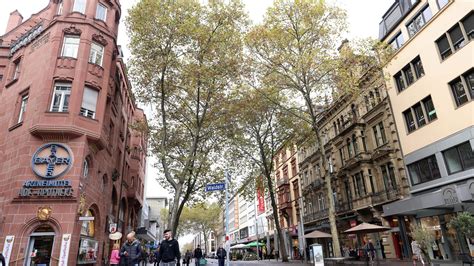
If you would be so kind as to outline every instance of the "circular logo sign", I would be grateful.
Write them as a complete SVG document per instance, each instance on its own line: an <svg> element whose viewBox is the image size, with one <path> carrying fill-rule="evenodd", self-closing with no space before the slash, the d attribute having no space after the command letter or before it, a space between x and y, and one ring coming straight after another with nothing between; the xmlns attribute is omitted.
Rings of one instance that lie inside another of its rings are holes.
<svg viewBox="0 0 474 266"><path fill-rule="evenodd" d="M51 179L56 178L64 174L69 170L72 165L72 153L70 149L66 145L58 143L49 143L45 144L38 148L32 158L32 168L34 173L40 177L47 179Z"/></svg>

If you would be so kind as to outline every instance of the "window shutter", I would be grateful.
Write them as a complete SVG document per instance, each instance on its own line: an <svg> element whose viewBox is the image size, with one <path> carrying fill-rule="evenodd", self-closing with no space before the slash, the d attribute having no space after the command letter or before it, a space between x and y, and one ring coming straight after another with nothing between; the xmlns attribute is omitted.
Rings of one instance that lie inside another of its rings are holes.
<svg viewBox="0 0 474 266"><path fill-rule="evenodd" d="M83 96L83 100L82 105L81 107L94 112L96 111L96 107L98 95L98 91L87 87L85 87Z"/></svg>
<svg viewBox="0 0 474 266"><path fill-rule="evenodd" d="M456 26L452 28L449 32L449 34L451 38L453 45L457 46L455 45L457 44L464 39L463 35L459 26L460 25L456 25Z"/></svg>
<svg viewBox="0 0 474 266"><path fill-rule="evenodd" d="M437 43L440 53L442 54L448 50L450 50L450 46L447 38L446 35L444 35L435 42Z"/></svg>

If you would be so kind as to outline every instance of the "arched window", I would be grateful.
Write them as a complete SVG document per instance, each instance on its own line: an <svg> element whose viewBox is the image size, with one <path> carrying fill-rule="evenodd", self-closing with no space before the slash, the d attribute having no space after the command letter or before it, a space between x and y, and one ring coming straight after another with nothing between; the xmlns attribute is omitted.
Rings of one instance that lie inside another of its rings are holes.
<svg viewBox="0 0 474 266"><path fill-rule="evenodd" d="M26 259L27 263L26 265L51 265L51 258L54 240L55 236L55 232L53 228L47 224L42 224L30 235Z"/></svg>
<svg viewBox="0 0 474 266"><path fill-rule="evenodd" d="M87 158L85 159L84 159L83 163L82 172L82 176L83 178L87 178L89 174L89 163Z"/></svg>
<svg viewBox="0 0 474 266"><path fill-rule="evenodd" d="M352 145L354 149L354 155L357 155L359 153L359 149L356 136L354 133L352 136Z"/></svg>

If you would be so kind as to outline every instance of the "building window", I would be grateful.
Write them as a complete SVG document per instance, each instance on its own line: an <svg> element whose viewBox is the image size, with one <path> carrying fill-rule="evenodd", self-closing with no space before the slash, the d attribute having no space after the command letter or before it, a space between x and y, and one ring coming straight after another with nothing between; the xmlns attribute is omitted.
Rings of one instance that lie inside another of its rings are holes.
<svg viewBox="0 0 474 266"><path fill-rule="evenodd" d="M408 64L400 71L394 75L395 82L398 90L400 92L402 91L412 84L424 75L424 69L421 60L419 56L418 56L414 59Z"/></svg>
<svg viewBox="0 0 474 266"><path fill-rule="evenodd" d="M461 22L464 28L466 34L469 40L472 40L474 37L474 12L470 12L466 17L461 20Z"/></svg>
<svg viewBox="0 0 474 266"><path fill-rule="evenodd" d="M474 168L474 153L472 148L469 142L466 142L451 148L445 151L443 151L443 155L447 168L449 174L453 174L459 172Z"/></svg>
<svg viewBox="0 0 474 266"><path fill-rule="evenodd" d="M394 50L398 50L404 43L403 35L402 35L400 31L389 43L392 47Z"/></svg>
<svg viewBox="0 0 474 266"><path fill-rule="evenodd" d="M78 58L77 57L80 39L79 36L65 36L64 38L63 47L62 51L61 56L66 57Z"/></svg>
<svg viewBox="0 0 474 266"><path fill-rule="evenodd" d="M354 153L356 156L359 152L359 149L356 136L354 133L352 136L352 145L354 149Z"/></svg>
<svg viewBox="0 0 474 266"><path fill-rule="evenodd" d="M431 19L432 15L431 11L429 6L426 6L423 10L414 17L407 25L408 32L410 36L411 37L415 34Z"/></svg>
<svg viewBox="0 0 474 266"><path fill-rule="evenodd" d="M416 131L416 127L411 110L409 109L404 112L403 111L403 116L404 115L407 128L407 129L409 133L414 131L415 129Z"/></svg>
<svg viewBox="0 0 474 266"><path fill-rule="evenodd" d="M461 78L457 78L457 79L451 82L450 85L453 95L455 99L457 107L458 106L460 106L469 101L469 99L463 85Z"/></svg>
<svg viewBox="0 0 474 266"><path fill-rule="evenodd" d="M61 15L63 11L63 0L59 0L58 4L57 11L56 15Z"/></svg>
<svg viewBox="0 0 474 266"><path fill-rule="evenodd" d="M448 40L446 35L442 35L436 42L436 43L442 59L444 60L445 59L452 54L452 51Z"/></svg>
<svg viewBox="0 0 474 266"><path fill-rule="evenodd" d="M437 1L439 8L440 9L444 7L449 1L450 0L437 0Z"/></svg>
<svg viewBox="0 0 474 266"><path fill-rule="evenodd" d="M23 94L21 98L20 109L19 111L17 123L21 123L23 121L25 112L26 112L26 108L29 96L27 95L29 94Z"/></svg>
<svg viewBox="0 0 474 266"><path fill-rule="evenodd" d="M323 193L319 193L318 196L318 203L319 211L322 211L326 209L325 202L324 194Z"/></svg>
<svg viewBox="0 0 474 266"><path fill-rule="evenodd" d="M366 188L363 175L363 174L362 170L360 173L356 173L353 177L354 182L355 186L355 191L356 196L361 197L366 195Z"/></svg>
<svg viewBox="0 0 474 266"><path fill-rule="evenodd" d="M367 152L368 151L366 141L365 133L362 129L361 133L361 137L363 146L364 152Z"/></svg>
<svg viewBox="0 0 474 266"><path fill-rule="evenodd" d="M417 103L412 107L415 115L417 126L420 127L424 126L426 123L426 122L423 110L420 103Z"/></svg>
<svg viewBox="0 0 474 266"><path fill-rule="evenodd" d="M14 66L12 76L12 80L15 80L19 78L20 72L21 62L21 58L20 58L15 61L14 62Z"/></svg>
<svg viewBox="0 0 474 266"><path fill-rule="evenodd" d="M86 0L74 0L73 11L74 12L78 12L84 14L86 9Z"/></svg>
<svg viewBox="0 0 474 266"><path fill-rule="evenodd" d="M381 122L374 126L373 127L374 136L377 147L378 147L386 143L387 142L383 124L383 122Z"/></svg>
<svg viewBox="0 0 474 266"><path fill-rule="evenodd" d="M420 57L419 56L412 60L411 64L413 65L415 72L417 80L418 79L425 75L424 70Z"/></svg>
<svg viewBox="0 0 474 266"><path fill-rule="evenodd" d="M89 173L89 163L87 159L88 158L84 159L83 163L83 167L82 171L83 175L83 178L87 178Z"/></svg>
<svg viewBox="0 0 474 266"><path fill-rule="evenodd" d="M388 163L386 164L381 166L382 174L384 185L384 187L386 191L396 189L397 184L396 183L394 168L392 163Z"/></svg>
<svg viewBox="0 0 474 266"><path fill-rule="evenodd" d="M98 95L98 91L97 90L86 87L85 87L83 95L83 99L80 111L80 115L94 119L95 117L96 111L96 107Z"/></svg>
<svg viewBox="0 0 474 266"><path fill-rule="evenodd" d="M448 31L448 33L451 39L454 49L455 50L457 50L463 47L465 44L466 43L462 32L459 24L456 24L455 26Z"/></svg>
<svg viewBox="0 0 474 266"><path fill-rule="evenodd" d="M56 83L55 85L50 111L53 112L67 112L68 110L69 100L71 92L71 84L69 83Z"/></svg>
<svg viewBox="0 0 474 266"><path fill-rule="evenodd" d="M101 20L105 22L106 21L107 11L107 7L104 5L100 3L98 3L96 11L96 17L94 18Z"/></svg>
<svg viewBox="0 0 474 266"><path fill-rule="evenodd" d="M429 121L430 122L436 119L437 117L436 110L435 110L433 102L431 96L425 97L422 101L424 107Z"/></svg>
<svg viewBox="0 0 474 266"><path fill-rule="evenodd" d="M411 179L412 185L416 185L437 179L441 177L438 166L436 161L436 157L433 155L423 159L409 165L408 164L408 169Z"/></svg>
<svg viewBox="0 0 474 266"><path fill-rule="evenodd" d="M103 46L93 42L91 46L91 49L89 58L89 62L97 65L102 66L103 60L104 51L104 47Z"/></svg>
<svg viewBox="0 0 474 266"><path fill-rule="evenodd" d="M340 147L339 152L341 163L341 165L344 166L345 164L345 158L343 148L341 148Z"/></svg>
<svg viewBox="0 0 474 266"><path fill-rule="evenodd" d="M351 139L348 138L346 142L347 146L348 154L349 158L352 158L354 154L353 149L353 148L352 144Z"/></svg>
<svg viewBox="0 0 474 266"><path fill-rule="evenodd" d="M429 97L424 98L421 102L417 103L410 108L404 111L403 113L407 127L408 133L412 132L418 128L423 126L437 118L436 109L435 111L434 105L432 101L431 96L427 96ZM415 122L415 117L416 119L416 125Z"/></svg>
<svg viewBox="0 0 474 266"><path fill-rule="evenodd" d="M408 83L405 85L409 86L414 83L415 80L414 77L410 64L409 64L402 69L402 70L405 76L406 83Z"/></svg>
<svg viewBox="0 0 474 266"><path fill-rule="evenodd" d="M406 87L405 85L405 81L404 80L401 72L398 72L394 77L395 79L397 88L399 92L403 91Z"/></svg>

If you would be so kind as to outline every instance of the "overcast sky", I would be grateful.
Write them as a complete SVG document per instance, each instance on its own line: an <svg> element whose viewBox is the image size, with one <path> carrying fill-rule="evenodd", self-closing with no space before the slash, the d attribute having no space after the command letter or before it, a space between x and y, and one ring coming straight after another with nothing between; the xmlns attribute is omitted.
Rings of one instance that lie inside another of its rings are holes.
<svg viewBox="0 0 474 266"><path fill-rule="evenodd" d="M330 0L348 11L349 32L347 39L370 37L376 38L378 34L378 24L381 20L382 16L395 0ZM25 20L34 13L39 11L46 6L49 0L0 0L0 35L4 34L10 12L16 9L22 14ZM243 0L250 17L255 22L261 22L266 8L272 4L272 0ZM147 171L147 183L146 196L163 196L167 194L159 185L155 180L156 172L151 166L154 160L149 157ZM128 58L129 54L127 47L128 38L123 24L123 20L127 15L127 10L138 0L121 0L123 13L120 28L118 42L124 49L125 58Z"/></svg>

